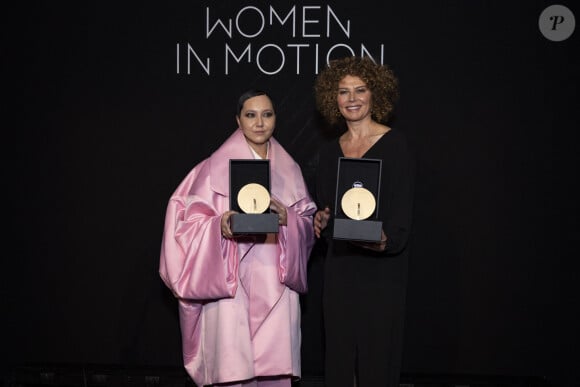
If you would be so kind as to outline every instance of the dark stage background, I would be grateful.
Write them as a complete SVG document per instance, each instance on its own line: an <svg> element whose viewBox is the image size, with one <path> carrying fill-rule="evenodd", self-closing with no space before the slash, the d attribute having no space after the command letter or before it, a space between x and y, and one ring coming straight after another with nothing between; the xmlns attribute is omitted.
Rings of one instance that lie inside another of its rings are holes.
<svg viewBox="0 0 580 387"><path fill-rule="evenodd" d="M578 348L579 263L577 249L580 242L578 173L579 31L563 42L552 42L539 33L538 18L551 1L372 1L360 0L355 3L314 1L197 1L147 4L38 2L24 7L2 7L3 122L3 194L6 213L2 278L2 368L6 371L23 364L104 364L124 366L182 366L176 302L156 274L165 207L169 196L190 169L214 150L235 128L234 111L238 94L253 86L269 89L277 100L277 138L299 162L308 181L312 179L314 153L326 134L314 109L312 82L328 56L361 55L361 44L378 61L390 64L400 79L401 96L393 126L407 134L416 151L418 166L415 225L411 257L404 359L404 373L539 376L553 382L572 384L580 379ZM320 302L321 259L317 249L310 260L311 291L303 300L303 370L306 375L322 374ZM271 8L281 19L294 9L296 18L270 24ZM561 3L580 15L576 2ZM225 31L232 20L231 37Z"/></svg>

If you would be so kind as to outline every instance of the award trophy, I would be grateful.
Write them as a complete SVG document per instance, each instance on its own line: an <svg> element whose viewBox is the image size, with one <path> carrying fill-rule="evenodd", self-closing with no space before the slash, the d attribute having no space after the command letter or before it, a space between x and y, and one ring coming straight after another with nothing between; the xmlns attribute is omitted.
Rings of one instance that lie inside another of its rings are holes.
<svg viewBox="0 0 580 387"><path fill-rule="evenodd" d="M378 220L378 216L382 160L378 159L350 158L341 157L338 160L338 167L335 206L333 238L335 239L377 242L381 241L382 222Z"/></svg>
<svg viewBox="0 0 580 387"><path fill-rule="evenodd" d="M270 173L269 160L238 160L232 159L230 162L230 209L239 212L230 216L230 228L234 234L253 234L278 233L278 215L270 212Z"/></svg>

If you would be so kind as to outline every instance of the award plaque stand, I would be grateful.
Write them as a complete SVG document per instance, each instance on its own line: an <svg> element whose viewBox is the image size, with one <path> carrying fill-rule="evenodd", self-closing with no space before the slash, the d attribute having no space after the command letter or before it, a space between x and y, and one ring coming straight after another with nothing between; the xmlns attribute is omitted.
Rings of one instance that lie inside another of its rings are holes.
<svg viewBox="0 0 580 387"><path fill-rule="evenodd" d="M278 214L270 212L270 171L269 160L238 160L232 159L230 162L230 209L239 213L230 216L230 228L234 234L254 234L277 233L279 228L278 219Z"/></svg>
<svg viewBox="0 0 580 387"><path fill-rule="evenodd" d="M339 157L338 162L337 185L336 190L333 239L377 242L381 242L382 221L378 220L382 161L377 159L351 158Z"/></svg>

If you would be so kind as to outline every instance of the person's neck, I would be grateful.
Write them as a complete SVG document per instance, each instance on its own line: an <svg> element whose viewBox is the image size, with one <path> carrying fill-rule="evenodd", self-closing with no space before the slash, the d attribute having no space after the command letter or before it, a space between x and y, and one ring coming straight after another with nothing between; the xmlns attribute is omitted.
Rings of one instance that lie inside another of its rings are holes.
<svg viewBox="0 0 580 387"><path fill-rule="evenodd" d="M267 142L263 144L248 144L251 148L257 155L263 159L267 159L268 155L268 142Z"/></svg>
<svg viewBox="0 0 580 387"><path fill-rule="evenodd" d="M369 137L374 136L383 132L381 126L369 118L369 119L362 120L354 122L347 122L347 129L348 127L347 135L347 139L353 140L357 140Z"/></svg>

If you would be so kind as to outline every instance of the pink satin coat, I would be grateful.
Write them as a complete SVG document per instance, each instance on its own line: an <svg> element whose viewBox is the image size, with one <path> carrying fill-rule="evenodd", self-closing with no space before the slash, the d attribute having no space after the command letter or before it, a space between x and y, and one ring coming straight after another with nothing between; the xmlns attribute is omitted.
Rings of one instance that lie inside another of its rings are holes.
<svg viewBox="0 0 580 387"><path fill-rule="evenodd" d="M261 376L283 375L300 378L300 317L299 294L307 291L307 262L314 242L312 218L316 208L305 185L299 166L274 138L270 139L269 157L271 172L271 195L287 207L287 226L281 226L277 235L249 237L229 241L221 236L220 221L222 214L229 209L229 159L254 159L242 132L239 128L208 158L196 166L183 181L171 197L167 208L160 262L160 276L178 299L184 366L197 385L204 385L245 380Z"/></svg>

